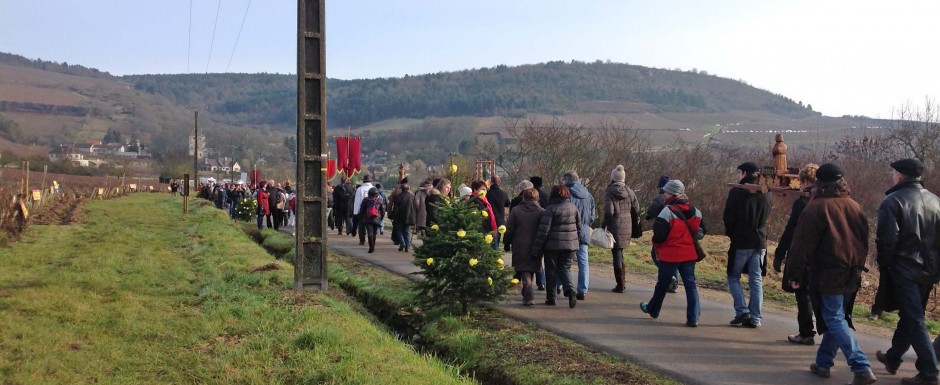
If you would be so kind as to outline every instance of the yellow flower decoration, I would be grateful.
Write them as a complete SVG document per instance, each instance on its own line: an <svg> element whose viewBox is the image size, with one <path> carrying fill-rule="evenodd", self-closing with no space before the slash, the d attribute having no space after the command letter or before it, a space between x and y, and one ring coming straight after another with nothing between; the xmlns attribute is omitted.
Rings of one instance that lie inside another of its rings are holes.
<svg viewBox="0 0 940 385"><path fill-rule="evenodd" d="M436 224L435 224L431 226L431 229L436 231L439 230L439 226Z"/></svg>
<svg viewBox="0 0 940 385"><path fill-rule="evenodd" d="M493 242L493 236L491 235L486 235L485 239L484 237L484 242L488 244Z"/></svg>
<svg viewBox="0 0 940 385"><path fill-rule="evenodd" d="M520 283L519 279L514 278L511 280L511 284L515 285Z"/></svg>
<svg viewBox="0 0 940 385"><path fill-rule="evenodd" d="M462 230L458 230L456 233L456 236L459 238L461 238L465 236L466 235L466 231Z"/></svg>
<svg viewBox="0 0 940 385"><path fill-rule="evenodd" d="M503 259L502 258L498 258L496 262L501 266L503 266L505 263Z"/></svg>
<svg viewBox="0 0 940 385"><path fill-rule="evenodd" d="M498 228L498 233L501 234L505 234L507 230L506 226L504 225L500 225Z"/></svg>
<svg viewBox="0 0 940 385"><path fill-rule="evenodd" d="M478 260L476 258L472 258L469 260L469 264L471 267L476 265L478 264Z"/></svg>
<svg viewBox="0 0 940 385"><path fill-rule="evenodd" d="M483 218L488 218L489 216L488 212L484 210L480 212L482 213L481 214Z"/></svg>
<svg viewBox="0 0 940 385"><path fill-rule="evenodd" d="M456 174L458 169L457 165L456 164L452 164L450 167L450 171L452 174Z"/></svg>
<svg viewBox="0 0 940 385"><path fill-rule="evenodd" d="M434 260L433 258L427 258L426 263L426 264L430 266L431 265L433 264Z"/></svg>
<svg viewBox="0 0 940 385"><path fill-rule="evenodd" d="M484 198L486 196L487 192L486 190L480 189L477 194L480 198Z"/></svg>
<svg viewBox="0 0 940 385"><path fill-rule="evenodd" d="M487 277L487 279L488 285L492 285L493 283L493 281L491 277Z"/></svg>
<svg viewBox="0 0 940 385"><path fill-rule="evenodd" d="M475 211L471 211L471 215L478 215L479 213L478 211L474 210Z"/></svg>

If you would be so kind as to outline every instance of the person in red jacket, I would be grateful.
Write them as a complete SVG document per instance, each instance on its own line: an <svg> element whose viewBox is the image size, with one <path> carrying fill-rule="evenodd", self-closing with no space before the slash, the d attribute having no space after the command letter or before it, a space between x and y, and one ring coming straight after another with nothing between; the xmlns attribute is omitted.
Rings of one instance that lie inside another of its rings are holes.
<svg viewBox="0 0 940 385"><path fill-rule="evenodd" d="M659 214L654 223L652 240L659 260L658 279L650 303L640 302L640 309L654 318L658 317L668 288L676 271L680 273L686 293L687 303L686 327L697 327L700 314L700 306L695 277L695 265L697 258L693 238L700 239L704 236L705 230L701 212L690 204L683 183L675 179L670 181L663 187L665 206Z"/></svg>
<svg viewBox="0 0 940 385"><path fill-rule="evenodd" d="M257 200L258 205L257 214L257 225L259 230L263 228L264 218L270 215L269 200L269 194L266 190L265 182L261 182L258 188L255 192L255 197Z"/></svg>

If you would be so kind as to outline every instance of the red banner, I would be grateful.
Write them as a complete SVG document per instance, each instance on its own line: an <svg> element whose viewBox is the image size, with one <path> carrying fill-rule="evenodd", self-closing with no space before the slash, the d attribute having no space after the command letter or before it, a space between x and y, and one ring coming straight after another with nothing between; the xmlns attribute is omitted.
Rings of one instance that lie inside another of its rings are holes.
<svg viewBox="0 0 940 385"><path fill-rule="evenodd" d="M349 154L348 137L342 136L336 137L337 156L336 165L336 169L341 171L345 171L349 160Z"/></svg>
<svg viewBox="0 0 940 385"><path fill-rule="evenodd" d="M328 159L327 164L327 180L331 179L335 176L337 169L337 163L335 159Z"/></svg>
<svg viewBox="0 0 940 385"><path fill-rule="evenodd" d="M361 170L361 137L348 137L348 161L345 167L345 172L348 177L350 177Z"/></svg>

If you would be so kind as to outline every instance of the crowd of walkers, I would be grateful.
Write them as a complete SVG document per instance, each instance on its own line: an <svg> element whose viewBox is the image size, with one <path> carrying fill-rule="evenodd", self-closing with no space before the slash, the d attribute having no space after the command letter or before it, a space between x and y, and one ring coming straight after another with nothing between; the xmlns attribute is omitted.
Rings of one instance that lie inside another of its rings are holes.
<svg viewBox="0 0 940 385"><path fill-rule="evenodd" d="M278 184L273 180L262 180L252 187L242 182L236 183L204 183L199 185L196 196L214 203L216 208L226 211L233 219L239 218L244 210L249 209L255 210L250 215L256 218L258 229L269 228L278 230L283 226L294 227L296 213L295 209L296 195L288 180ZM253 200L257 205L248 203Z"/></svg>

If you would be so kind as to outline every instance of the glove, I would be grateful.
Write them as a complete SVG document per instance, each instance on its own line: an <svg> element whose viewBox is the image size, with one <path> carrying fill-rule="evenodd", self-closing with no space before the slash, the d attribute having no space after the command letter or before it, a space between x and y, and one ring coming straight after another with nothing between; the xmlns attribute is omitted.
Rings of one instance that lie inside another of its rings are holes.
<svg viewBox="0 0 940 385"><path fill-rule="evenodd" d="M779 249L775 251L775 253L773 263L773 267L776 272L781 272L781 267L783 262L786 258L786 251L784 251Z"/></svg>

